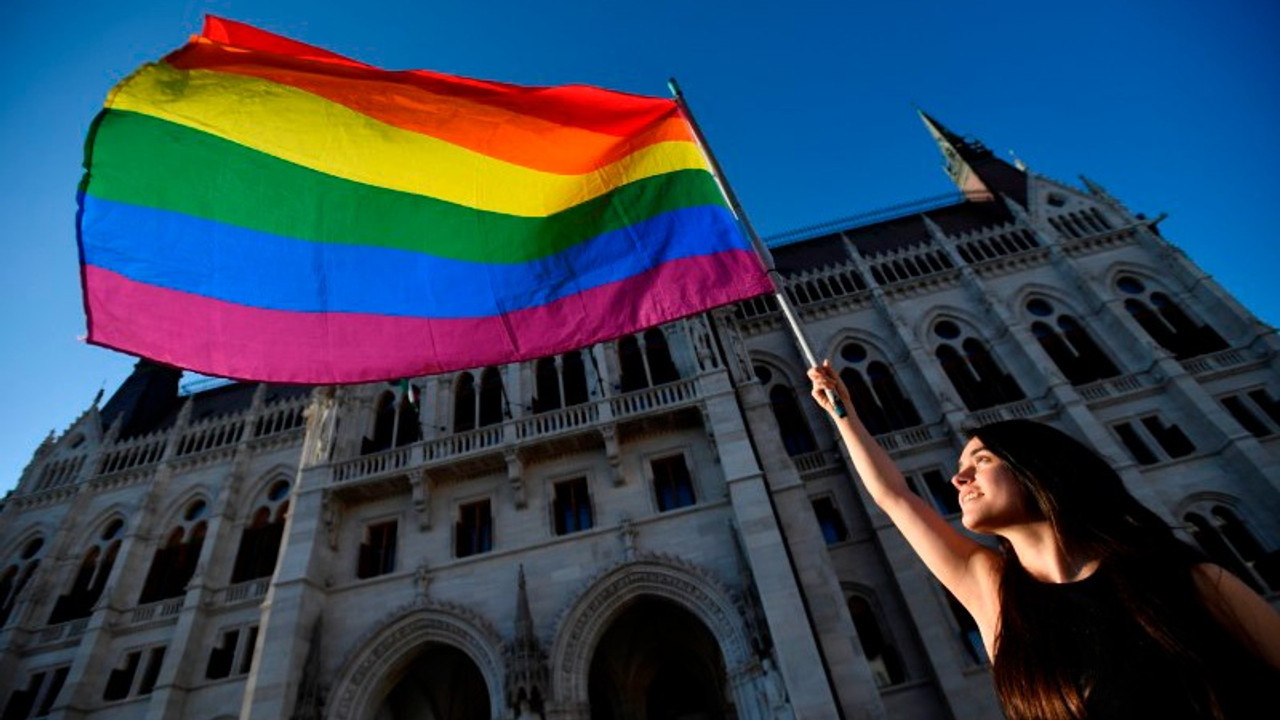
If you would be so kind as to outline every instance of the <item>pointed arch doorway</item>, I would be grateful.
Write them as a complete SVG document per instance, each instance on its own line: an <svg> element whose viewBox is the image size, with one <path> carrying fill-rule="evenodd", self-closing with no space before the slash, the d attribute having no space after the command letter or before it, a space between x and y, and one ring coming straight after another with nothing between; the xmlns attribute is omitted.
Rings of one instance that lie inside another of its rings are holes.
<svg viewBox="0 0 1280 720"><path fill-rule="evenodd" d="M405 667L402 675L386 696L375 716L375 720L486 720L492 717L488 688L480 670L466 654L453 646L441 643L425 643L419 652Z"/></svg>
<svg viewBox="0 0 1280 720"><path fill-rule="evenodd" d="M733 720L736 716L726 698L727 679L722 652L713 634L696 616L674 603L655 597L640 597L614 619L596 646L590 664L588 684L592 720Z"/></svg>

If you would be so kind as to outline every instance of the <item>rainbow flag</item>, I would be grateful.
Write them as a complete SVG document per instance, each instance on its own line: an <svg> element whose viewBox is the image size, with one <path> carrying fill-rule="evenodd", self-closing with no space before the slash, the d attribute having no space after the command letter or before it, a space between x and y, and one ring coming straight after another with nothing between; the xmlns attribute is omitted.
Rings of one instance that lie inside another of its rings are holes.
<svg viewBox="0 0 1280 720"><path fill-rule="evenodd" d="M113 89L89 133L78 225L89 342L213 376L287 383L328 384L388 380L537 358L603 341L774 289L760 260L740 231L676 102L583 86L525 87L417 70L387 71L233 21L209 17L201 34L157 63L145 64Z"/></svg>

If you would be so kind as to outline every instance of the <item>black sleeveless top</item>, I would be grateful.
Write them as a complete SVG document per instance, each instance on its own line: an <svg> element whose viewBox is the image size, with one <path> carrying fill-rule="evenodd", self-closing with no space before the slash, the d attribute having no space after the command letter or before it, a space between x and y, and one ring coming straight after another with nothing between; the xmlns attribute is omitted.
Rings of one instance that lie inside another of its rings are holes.
<svg viewBox="0 0 1280 720"><path fill-rule="evenodd" d="M1211 717L1204 699L1203 680L1207 678L1225 715L1230 720L1280 717L1280 674L1242 647L1228 631L1205 614L1185 618L1189 641L1209 660L1193 674L1171 657L1125 610L1101 568L1083 581L1059 584L1030 581L1032 598L1058 619L1045 641L1056 645L1085 697L1089 720L1135 719L1188 720Z"/></svg>

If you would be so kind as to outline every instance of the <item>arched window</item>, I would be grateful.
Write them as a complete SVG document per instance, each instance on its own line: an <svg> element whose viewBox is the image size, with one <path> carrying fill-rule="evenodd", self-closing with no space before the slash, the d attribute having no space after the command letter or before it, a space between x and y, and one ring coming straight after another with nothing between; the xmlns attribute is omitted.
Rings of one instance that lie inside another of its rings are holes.
<svg viewBox="0 0 1280 720"><path fill-rule="evenodd" d="M888 640L880 622L870 602L863 596L855 594L848 597L847 604L861 646L871 668L877 687L881 688L902 683L905 679L905 674L897 651Z"/></svg>
<svg viewBox="0 0 1280 720"><path fill-rule="evenodd" d="M110 521L99 535L96 542L86 551L70 589L56 600L48 621L50 625L88 617L104 591L122 543L124 521L118 518Z"/></svg>
<svg viewBox="0 0 1280 720"><path fill-rule="evenodd" d="M480 427L502 423L506 414L505 392L500 372L496 367L489 367L484 370L481 375L478 414Z"/></svg>
<svg viewBox="0 0 1280 720"><path fill-rule="evenodd" d="M876 435L916 426L922 422L914 405L904 393L888 364L878 359L872 359L866 347L856 342L846 342L840 349L840 357L847 365L839 374L849 390L854 409L872 434Z"/></svg>
<svg viewBox="0 0 1280 720"><path fill-rule="evenodd" d="M476 412L477 398L474 377L470 372L461 372L456 381L454 395L454 433L461 432L476 428Z"/></svg>
<svg viewBox="0 0 1280 720"><path fill-rule="evenodd" d="M207 502L198 498L188 505L179 524L170 531L164 544L156 550L138 602L144 604L182 596L197 566L208 524L204 519L208 511Z"/></svg>
<svg viewBox="0 0 1280 720"><path fill-rule="evenodd" d="M478 393L473 375L469 372L460 373L456 382L454 401L454 432L460 432L494 424L500 424L507 417L505 393L500 372L496 367L489 367L482 370Z"/></svg>
<svg viewBox="0 0 1280 720"><path fill-rule="evenodd" d="M1169 296L1162 292L1149 290L1143 282L1134 276L1124 275L1117 278L1116 287L1125 296L1124 307L1153 340L1172 354L1177 359L1182 360L1226 349L1229 344L1208 324L1197 324Z"/></svg>
<svg viewBox="0 0 1280 720"><path fill-rule="evenodd" d="M391 448L396 417L395 396L391 391L385 391L378 396L374 408L374 425L372 438L366 437L362 445L362 449L365 454L382 451Z"/></svg>
<svg viewBox="0 0 1280 720"><path fill-rule="evenodd" d="M813 452L818 448L807 420L799 404L795 390L765 365L756 365L754 369L757 377L767 389L773 413L780 431L784 447L789 456L795 456Z"/></svg>
<svg viewBox="0 0 1280 720"><path fill-rule="evenodd" d="M660 328L652 328L640 336L627 336L618 341L617 347L620 370L619 388L621 392L628 392L679 380L679 374L672 359L665 335Z"/></svg>
<svg viewBox="0 0 1280 720"><path fill-rule="evenodd" d="M934 325L934 333L942 340L934 351L944 372L969 410L978 410L1024 399L1025 395L1013 377L1000 368L983 342L977 338L965 335L957 324L949 320L941 320Z"/></svg>
<svg viewBox="0 0 1280 720"><path fill-rule="evenodd" d="M1093 340L1084 327L1072 316L1058 312L1050 302L1041 298L1032 298L1025 306L1031 315L1044 319L1033 322L1031 328L1032 333L1046 353L1072 385L1081 385L1118 375L1118 369Z"/></svg>
<svg viewBox="0 0 1280 720"><path fill-rule="evenodd" d="M399 392L388 390L381 393L375 403L373 436L364 438L362 445L362 454L377 452L413 443L421 439L421 428L418 409L415 401L416 389L407 383L403 383L403 390Z"/></svg>
<svg viewBox="0 0 1280 720"><path fill-rule="evenodd" d="M573 351L557 357L540 358L535 365L535 393L532 403L533 413L540 413L585 403L588 399L587 379L581 351Z"/></svg>
<svg viewBox="0 0 1280 720"><path fill-rule="evenodd" d="M44 545L44 538L36 537L26 542L17 559L9 564L0 575L0 627L4 627L12 613L22 592L29 583L40 563L40 555Z"/></svg>
<svg viewBox="0 0 1280 720"><path fill-rule="evenodd" d="M1267 552L1236 514L1230 508L1216 504L1207 508L1189 512L1184 516L1194 540L1214 562L1228 568L1261 593L1280 590L1280 551Z"/></svg>
<svg viewBox="0 0 1280 720"><path fill-rule="evenodd" d="M265 496L252 513L241 534L241 538L230 582L238 583L271 576L275 570L283 536L286 515L289 507L290 482L280 479L271 484Z"/></svg>
<svg viewBox="0 0 1280 720"><path fill-rule="evenodd" d="M652 328L644 333L645 355L649 370L650 384L655 386L679 380L679 376L672 358L664 332L658 328Z"/></svg>

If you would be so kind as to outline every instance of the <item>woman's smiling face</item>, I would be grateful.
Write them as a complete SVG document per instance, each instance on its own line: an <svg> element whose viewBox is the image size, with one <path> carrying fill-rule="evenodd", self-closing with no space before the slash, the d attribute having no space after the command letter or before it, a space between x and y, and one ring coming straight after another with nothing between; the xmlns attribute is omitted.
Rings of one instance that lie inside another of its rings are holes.
<svg viewBox="0 0 1280 720"><path fill-rule="evenodd" d="M959 459L957 472L951 482L957 488L964 526L974 532L993 534L1002 529L1032 520L1028 508L1027 493L1007 463L985 447L980 438L975 437L967 443Z"/></svg>

